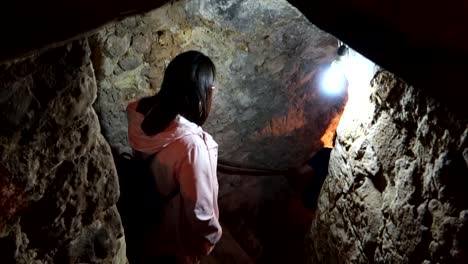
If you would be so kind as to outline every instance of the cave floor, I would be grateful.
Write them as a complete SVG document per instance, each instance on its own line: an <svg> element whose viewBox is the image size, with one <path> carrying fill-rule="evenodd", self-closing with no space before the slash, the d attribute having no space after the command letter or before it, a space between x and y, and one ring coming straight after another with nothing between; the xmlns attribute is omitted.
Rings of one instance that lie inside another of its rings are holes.
<svg viewBox="0 0 468 264"><path fill-rule="evenodd" d="M201 264L223 264L274 263L293 263L297 264L306 263L307 259L304 240L310 228L310 225L314 215L304 209L298 200L290 198L286 204L287 210L283 211L282 218L272 223L265 223L269 232L269 237L261 241L267 241L268 245L262 244L260 252L252 252L252 250L244 249L241 245L243 241L237 241L235 237L238 233L233 235L227 226L223 224L223 236L213 251L211 255L202 260ZM280 222L283 228L277 227ZM232 226L232 222L227 224Z"/></svg>

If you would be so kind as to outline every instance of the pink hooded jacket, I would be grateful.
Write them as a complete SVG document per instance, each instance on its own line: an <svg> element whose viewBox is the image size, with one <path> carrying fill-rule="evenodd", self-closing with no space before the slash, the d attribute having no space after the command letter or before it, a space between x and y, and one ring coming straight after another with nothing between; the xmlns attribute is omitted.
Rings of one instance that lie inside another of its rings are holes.
<svg viewBox="0 0 468 264"><path fill-rule="evenodd" d="M221 237L222 231L219 221L219 213L217 201L218 191L218 184L216 170L218 145L209 134L203 131L201 127L179 115L174 119L164 131L152 136L145 135L140 126L145 116L135 111L139 101L129 104L127 109L128 119L128 134L131 147L145 156L157 153L152 163L152 170L156 178L158 190L162 195L168 195L178 188L181 192L165 205L162 224L155 226L153 230L149 231L145 250L149 255L160 256L180 255L193 256L208 255Z"/></svg>

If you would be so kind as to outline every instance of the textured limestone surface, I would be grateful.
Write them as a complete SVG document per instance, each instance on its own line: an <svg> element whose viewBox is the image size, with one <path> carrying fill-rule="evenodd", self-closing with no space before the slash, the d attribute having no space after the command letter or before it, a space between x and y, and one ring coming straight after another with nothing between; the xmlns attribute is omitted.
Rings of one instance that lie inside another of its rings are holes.
<svg viewBox="0 0 468 264"><path fill-rule="evenodd" d="M98 99L95 105L101 121L104 135L108 138L111 145L127 150L125 106L129 101L144 95L153 94L159 89L165 67L173 57L182 52L193 49L202 51L213 59L218 69L217 89L211 114L204 128L214 136L220 146L220 158L238 162L248 165L282 168L301 162L309 153L322 145L321 137L335 116L341 109L344 97L327 97L318 90L319 75L334 57L338 40L314 26L294 8L283 0L227 0L223 1L207 0L190 1L177 1L141 16L130 17L101 31L93 40L93 60L97 72L98 86Z"/></svg>
<svg viewBox="0 0 468 264"><path fill-rule="evenodd" d="M450 113L435 100L385 71L379 71L372 82L370 95L360 107L367 111L359 111L351 106L353 94L339 124L337 142L330 161L329 176L322 190L319 207L319 216L314 222L310 236L312 263L468 263L468 176L468 121Z"/></svg>
<svg viewBox="0 0 468 264"><path fill-rule="evenodd" d="M81 40L30 58L0 65L0 107L1 111L0 146L0 263L125 263L124 246L121 239L123 232L115 204L119 194L118 183L109 146L100 132L100 125L92 104L96 97L97 88L90 56L90 49L86 40Z"/></svg>

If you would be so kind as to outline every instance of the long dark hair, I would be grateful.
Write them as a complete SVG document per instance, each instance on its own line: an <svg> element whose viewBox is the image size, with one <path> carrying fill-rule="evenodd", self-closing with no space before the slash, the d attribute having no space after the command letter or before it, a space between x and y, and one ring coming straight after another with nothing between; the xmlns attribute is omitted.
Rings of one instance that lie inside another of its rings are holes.
<svg viewBox="0 0 468 264"><path fill-rule="evenodd" d="M160 91L154 96L142 98L136 110L146 116L141 126L145 134L149 135L153 135L163 131L178 114L201 126L206 120L210 111L212 95L212 89L216 71L214 63L206 56L202 53L197 51L189 51L177 55L169 64L165 72Z"/></svg>

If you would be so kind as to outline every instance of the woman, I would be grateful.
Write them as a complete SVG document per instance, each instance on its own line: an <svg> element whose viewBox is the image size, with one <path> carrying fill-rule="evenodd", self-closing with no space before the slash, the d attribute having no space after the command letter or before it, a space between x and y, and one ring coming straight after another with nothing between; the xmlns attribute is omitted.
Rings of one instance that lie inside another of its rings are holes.
<svg viewBox="0 0 468 264"><path fill-rule="evenodd" d="M156 153L151 164L151 169L156 178L158 191L163 195L170 196L171 193L178 193L165 205L161 224L155 225L145 240L145 256L150 256L151 263L197 263L200 256L208 255L221 237L222 231L219 222L219 214L217 201L218 185L216 172L217 162L217 144L208 133L204 132L201 127L207 118L211 107L212 94L214 89L215 67L213 63L208 57L197 51L188 51L177 56L171 61L166 70L160 91L155 96L147 97L132 103L127 107L129 127L129 142L135 153L144 158Z"/></svg>

